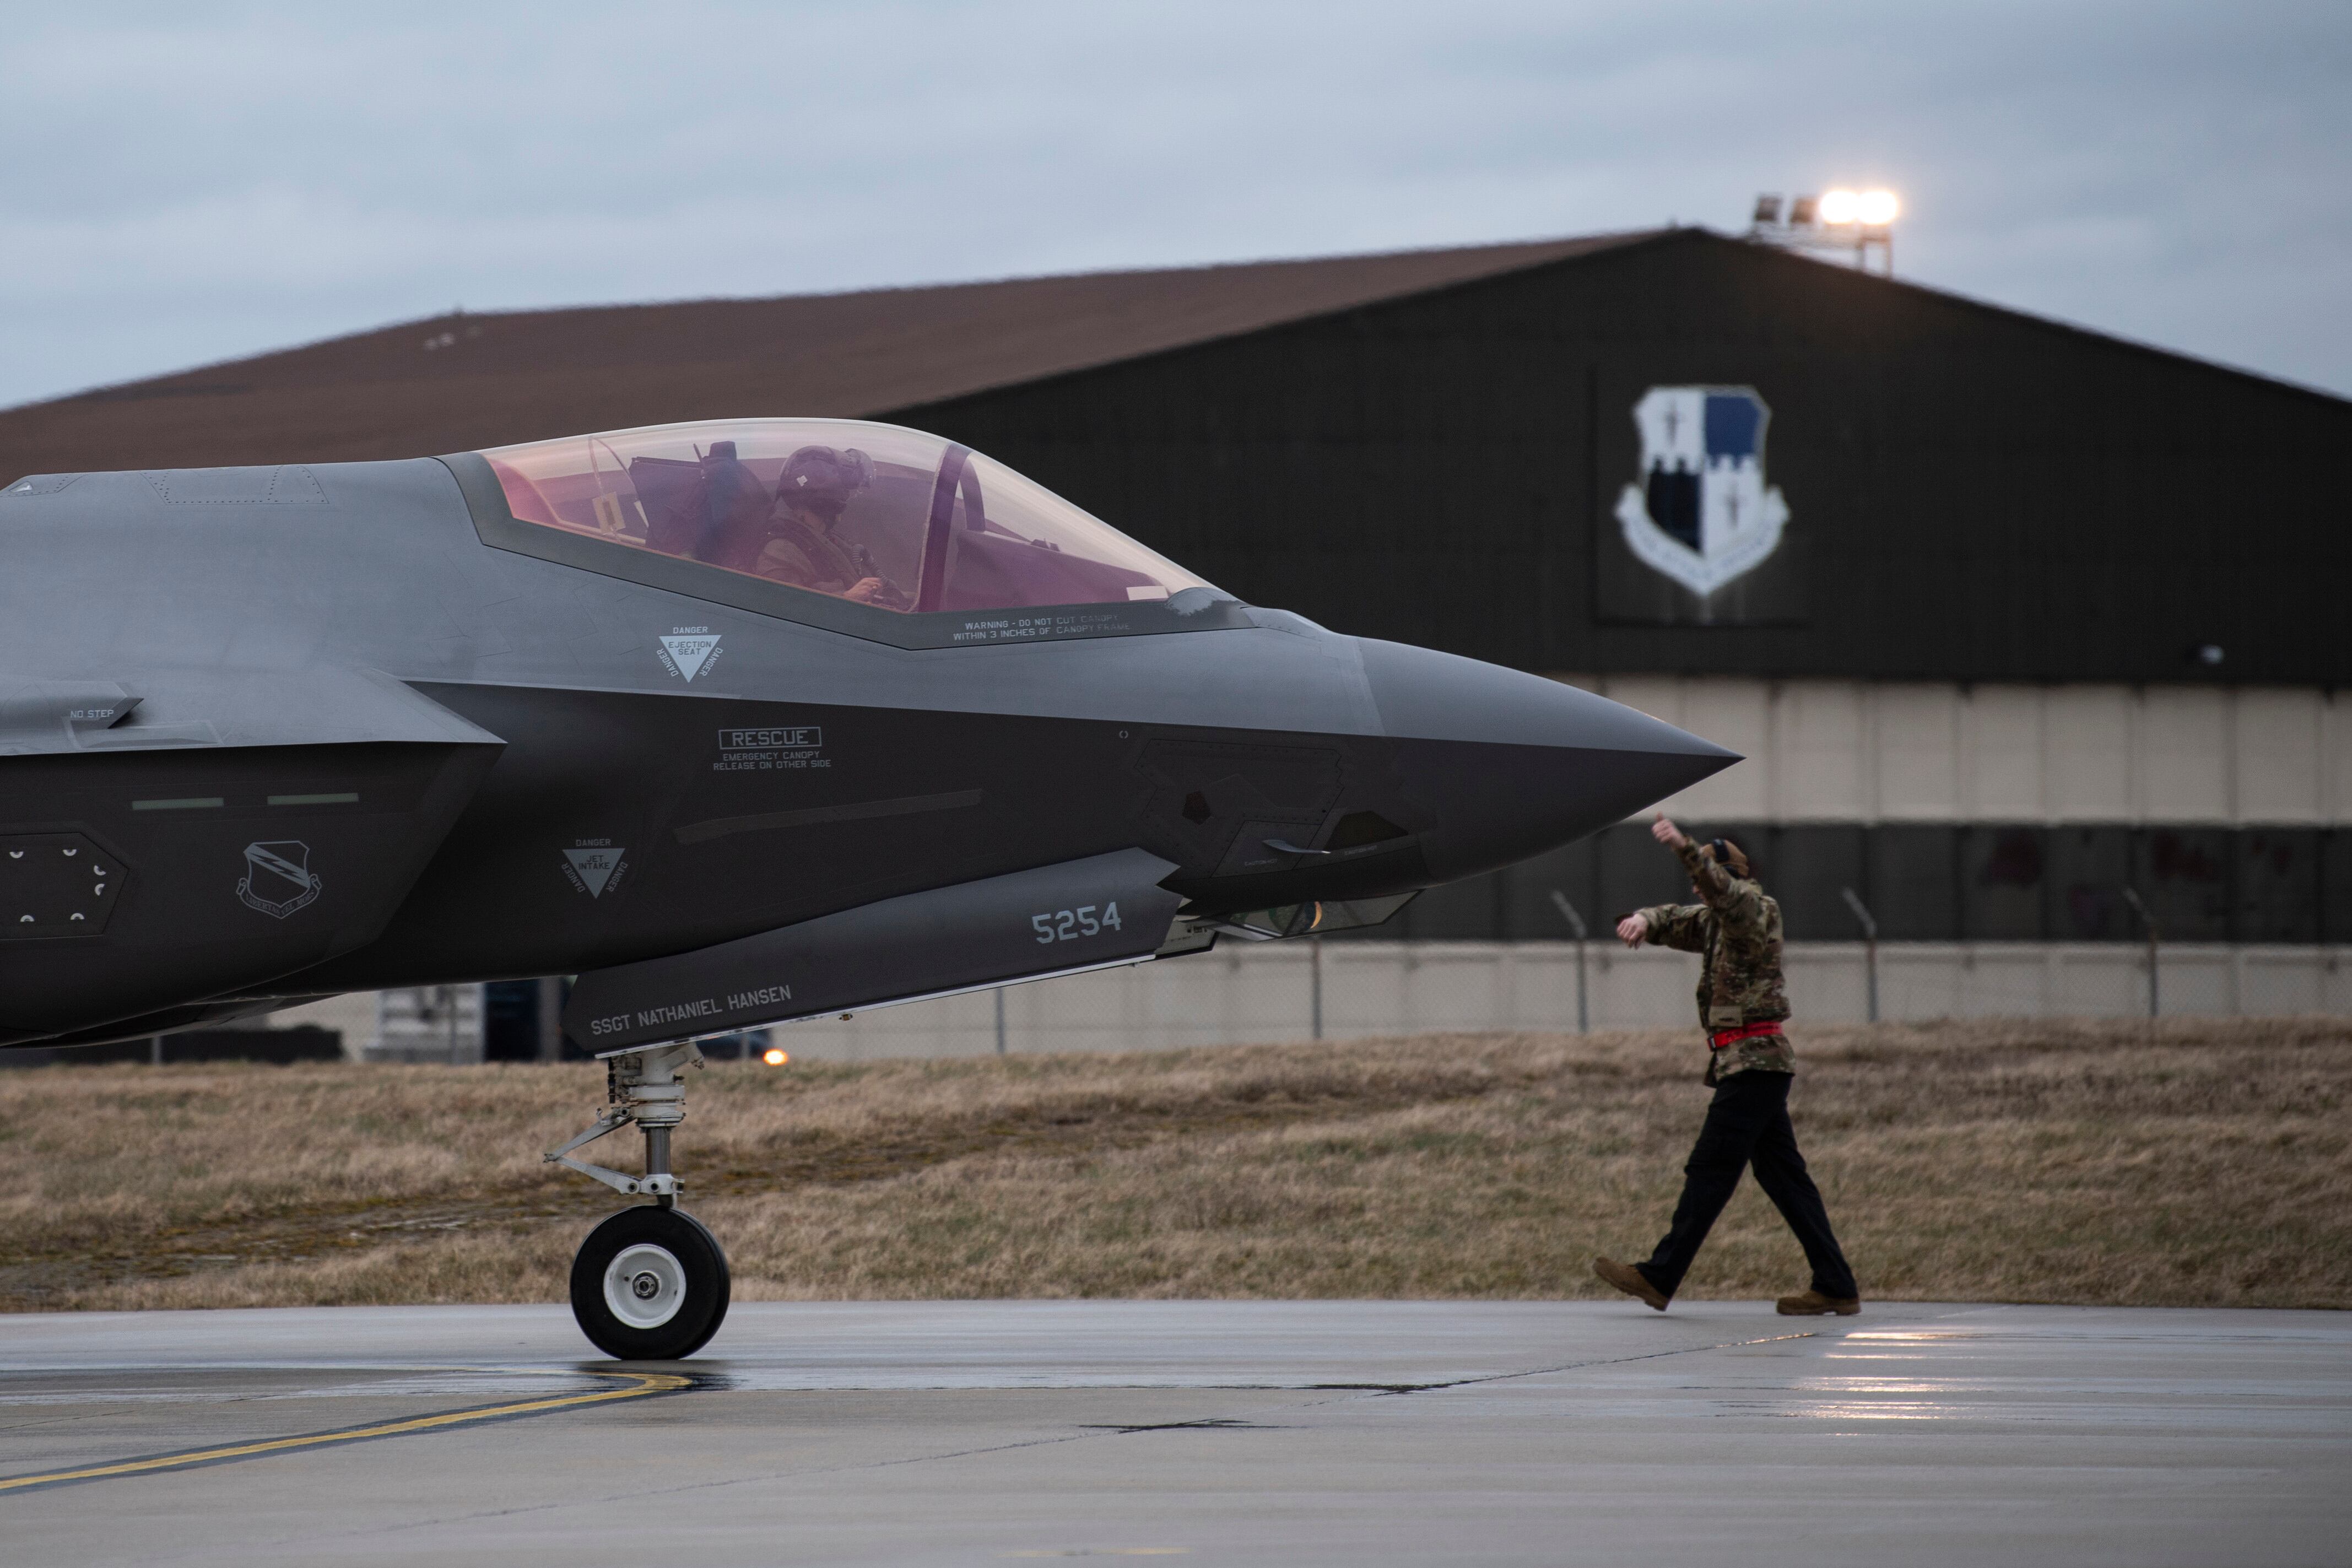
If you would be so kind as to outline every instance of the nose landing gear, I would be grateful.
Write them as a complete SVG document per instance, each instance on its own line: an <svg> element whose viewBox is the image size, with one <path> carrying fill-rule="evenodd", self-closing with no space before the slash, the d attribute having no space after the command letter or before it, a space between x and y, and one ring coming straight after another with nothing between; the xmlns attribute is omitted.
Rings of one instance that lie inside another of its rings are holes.
<svg viewBox="0 0 2352 1568"><path fill-rule="evenodd" d="M543 1157L629 1194L652 1196L653 1204L622 1210L596 1226L575 1256L569 1289L575 1318L587 1339L607 1353L623 1360L671 1360L691 1355L718 1331L729 1308L730 1281L725 1255L709 1230L676 1205L680 1184L670 1170L671 1132L684 1118L684 1086L677 1073L703 1059L691 1042L635 1047L607 1056L609 1103L591 1127ZM572 1152L633 1121L640 1125L646 1139L645 1173L636 1177L572 1157Z"/></svg>

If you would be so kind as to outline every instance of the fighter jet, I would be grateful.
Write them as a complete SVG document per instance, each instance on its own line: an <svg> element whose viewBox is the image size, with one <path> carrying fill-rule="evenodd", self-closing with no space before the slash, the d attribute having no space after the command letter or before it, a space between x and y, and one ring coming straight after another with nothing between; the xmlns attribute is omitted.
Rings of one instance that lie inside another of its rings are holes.
<svg viewBox="0 0 2352 1568"><path fill-rule="evenodd" d="M400 461L28 476L0 493L0 1047L104 1043L260 1014L345 991L571 974L564 1035L608 1066L608 1102L591 1127L547 1156L641 1201L599 1224L576 1256L572 1304L588 1339L623 1359L685 1357L719 1329L730 1293L723 1250L682 1208L671 1154L697 1040L749 1027L1377 922L1419 891L1570 842L1736 762L1724 749L1568 685L1424 649L1332 633L1294 614L1248 605L965 445L887 424L775 417L661 426ZM583 1146L631 1124L644 1134L640 1172L592 1164Z"/></svg>

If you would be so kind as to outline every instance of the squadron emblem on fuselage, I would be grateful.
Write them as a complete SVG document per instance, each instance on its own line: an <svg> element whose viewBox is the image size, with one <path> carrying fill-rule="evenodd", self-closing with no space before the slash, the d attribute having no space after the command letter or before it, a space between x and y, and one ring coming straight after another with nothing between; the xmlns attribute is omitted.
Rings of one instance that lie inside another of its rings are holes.
<svg viewBox="0 0 2352 1568"><path fill-rule="evenodd" d="M250 842L244 850L247 870L236 886L239 900L247 907L276 919L284 919L316 900L323 888L322 880L308 865L310 851L306 842L291 841Z"/></svg>

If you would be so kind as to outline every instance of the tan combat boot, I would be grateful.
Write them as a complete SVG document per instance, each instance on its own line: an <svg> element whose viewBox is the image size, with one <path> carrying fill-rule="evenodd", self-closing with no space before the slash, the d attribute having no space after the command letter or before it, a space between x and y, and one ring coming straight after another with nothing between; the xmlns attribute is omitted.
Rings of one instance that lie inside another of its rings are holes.
<svg viewBox="0 0 2352 1568"><path fill-rule="evenodd" d="M1778 1314L1786 1316L1854 1315L1860 1311L1861 1304L1859 1298L1832 1298L1810 1289L1799 1294L1780 1298L1776 1303Z"/></svg>
<svg viewBox="0 0 2352 1568"><path fill-rule="evenodd" d="M1596 1277L1628 1295L1634 1296L1656 1310L1666 1310L1669 1300L1634 1268L1603 1257L1596 1257L1593 1267Z"/></svg>

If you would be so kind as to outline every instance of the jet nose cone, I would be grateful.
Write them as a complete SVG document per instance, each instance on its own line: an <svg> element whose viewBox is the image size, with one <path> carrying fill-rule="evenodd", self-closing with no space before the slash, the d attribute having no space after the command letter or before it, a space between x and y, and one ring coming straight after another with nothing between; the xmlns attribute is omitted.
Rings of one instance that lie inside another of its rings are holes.
<svg viewBox="0 0 2352 1568"><path fill-rule="evenodd" d="M1360 639L1364 668L1385 732L1394 743L1406 792L1437 825L1423 839L1432 875L1448 880L1502 866L1581 837L1741 761L1740 755L1620 704L1558 681L1411 646Z"/></svg>

